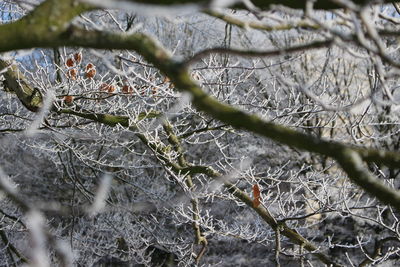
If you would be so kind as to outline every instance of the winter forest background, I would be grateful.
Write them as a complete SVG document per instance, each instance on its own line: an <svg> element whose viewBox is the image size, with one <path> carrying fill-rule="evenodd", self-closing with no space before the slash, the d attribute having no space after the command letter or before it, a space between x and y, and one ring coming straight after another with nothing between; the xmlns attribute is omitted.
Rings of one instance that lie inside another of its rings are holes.
<svg viewBox="0 0 400 267"><path fill-rule="evenodd" d="M0 266L330 266L397 266L400 262L400 184L399 87L400 66L399 47L400 5L390 1L202 1L192 0L160 1L1 0L0 5L0 192Z"/></svg>

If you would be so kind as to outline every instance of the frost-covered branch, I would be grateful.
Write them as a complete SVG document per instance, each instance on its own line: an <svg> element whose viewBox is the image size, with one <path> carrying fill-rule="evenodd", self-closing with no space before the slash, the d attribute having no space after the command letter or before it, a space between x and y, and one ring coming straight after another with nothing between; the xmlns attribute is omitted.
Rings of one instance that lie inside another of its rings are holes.
<svg viewBox="0 0 400 267"><path fill-rule="evenodd" d="M55 35L52 40L47 43L42 44L46 46L64 45L88 47L107 49L109 48L122 49L132 49L140 54L162 72L167 75L179 90L190 93L193 97L192 102L197 109L205 112L217 119L238 129L243 129L292 147L324 155L340 161L343 149L354 149L347 145L329 141L299 132L278 124L267 122L256 116L229 105L220 102L216 99L208 95L194 82L189 74L186 66L187 62L179 63L159 44L151 38L144 34L139 33L128 35L86 30L71 25L61 36ZM400 168L400 156L393 152L382 153L380 152L373 153L372 158L364 149L364 153L360 153L364 160L374 158L378 164L386 164L393 168ZM392 199L374 194L375 197L387 204L400 208L400 203L396 199ZM317 43L317 47L324 46L331 43L331 41L322 41ZM392 192L391 195L398 195L400 194L387 187L387 192ZM272 53L279 54L280 50L269 52L263 52L266 54ZM305 48L300 46L292 48L297 51ZM96 115L88 115L94 119ZM357 184L363 187L362 183L357 182ZM391 156L387 157L381 155L384 154ZM200 52L201 58L204 54ZM113 122L115 124L121 121ZM368 191L373 194L371 190Z"/></svg>

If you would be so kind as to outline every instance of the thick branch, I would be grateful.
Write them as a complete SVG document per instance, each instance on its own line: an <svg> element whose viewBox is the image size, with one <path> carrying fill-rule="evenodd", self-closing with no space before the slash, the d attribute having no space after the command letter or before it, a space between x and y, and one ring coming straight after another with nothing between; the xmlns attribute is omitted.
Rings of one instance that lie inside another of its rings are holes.
<svg viewBox="0 0 400 267"><path fill-rule="evenodd" d="M354 149L352 146L329 141L296 131L284 126L265 121L255 115L252 115L234 107L220 102L216 99L206 94L192 79L185 65L175 61L165 49L151 38L141 33L129 35L118 34L96 31L90 31L72 26L60 36L55 36L51 42L41 44L46 47L58 45L65 45L97 48L132 49L136 51L171 79L176 88L184 92L189 92L193 97L192 102L196 108L223 122L236 128L246 130L289 146L331 157L339 161L343 161L343 149ZM373 160L379 164L385 164L390 167L395 168L400 168L400 154L393 152L380 152L369 149L357 148L357 151L364 160ZM397 197L393 199L388 198L382 195L376 195L373 191L366 188L362 182L353 180L353 176L349 176L352 180L372 194L384 203L393 205L400 210L400 204ZM384 186L388 195L397 196L399 193L388 187ZM116 123L111 120L111 124Z"/></svg>
<svg viewBox="0 0 400 267"><path fill-rule="evenodd" d="M274 123L266 122L257 116L249 114L232 106L221 103L216 99L206 94L191 78L185 65L175 61L157 42L143 34L124 35L97 31L89 31L68 25L69 20L86 9L79 5L79 9L71 7L73 0L65 1L47 0L28 16L15 23L0 26L0 33L3 41L0 41L0 51L7 51L24 48L39 47L76 46L108 49L106 48L135 50L148 61L167 75L179 90L190 93L193 97L192 101L196 108L223 122L231 125L239 129L243 129L284 144L297 148L331 157L339 162L352 180L384 203L393 205L400 211L400 196L396 191L386 186L370 175L360 171L360 159L373 160L379 163L384 163L391 167L400 168L400 156L393 152L386 154L376 153L359 148L355 149L350 146L317 138ZM129 121L119 116L77 113L71 110L70 114L78 115L112 126L119 124L129 127ZM230 192L247 204L252 205L252 200L243 192L229 184L224 183ZM276 227L277 223L267 210L260 206L255 209L270 226ZM282 231L283 234L301 244L309 244L296 231L287 229ZM281 51L265 51L263 55L270 55L282 53ZM287 49L283 52L296 52L305 47L294 47L291 51ZM49 11L65 12L66 15L57 13L53 17ZM312 244L304 247L311 251L316 249ZM65 2L67 6L60 4L63 8L57 9L56 4ZM238 55L249 54L249 52L236 51ZM156 151L163 152L153 144L149 143ZM181 171L181 166L173 166L176 170ZM138 138L145 139L145 137L138 134ZM319 45L325 46L331 43L323 43ZM395 155L395 157L388 158L388 155ZM53 24L55 18L60 20ZM323 262L332 263L327 259ZM261 54L256 51L255 56ZM202 54L208 54L210 50Z"/></svg>
<svg viewBox="0 0 400 267"><path fill-rule="evenodd" d="M391 188L386 185L381 181L372 176L366 167L361 158L359 154L355 151L351 149L343 149L340 156L339 154L336 159L344 170L345 170L351 180L357 184L370 194L374 196L384 203L392 205L400 212L400 196L399 191Z"/></svg>
<svg viewBox="0 0 400 267"><path fill-rule="evenodd" d="M16 94L18 98L25 107L29 110L35 112L42 106L43 97L39 90L33 88L27 84L26 79L17 66L12 64L12 62L6 61L0 59L0 70L7 68L6 72L3 74L5 79L4 83L7 90Z"/></svg>
<svg viewBox="0 0 400 267"><path fill-rule="evenodd" d="M197 197L191 197L191 201L193 213L192 215L193 223L192 223L195 234L196 244L202 244L202 248L196 257L197 264L199 263L206 250L208 242L206 238L203 234L199 225L200 215L199 202ZM187 168L189 165L185 157L183 148L181 144L179 139L175 133L172 126L168 121L163 124L164 131L168 134L168 140L178 154L178 161L181 168ZM194 184L191 174L185 176L185 183L192 192L194 189Z"/></svg>
<svg viewBox="0 0 400 267"><path fill-rule="evenodd" d="M46 0L38 6L30 13L18 21L7 24L0 25L0 47L0 51L9 51L27 48L38 47L47 42L52 43L56 40L61 33L65 32L73 18L86 11L93 10L93 8L85 4L78 4L76 0Z"/></svg>
<svg viewBox="0 0 400 267"><path fill-rule="evenodd" d="M252 0L251 2L256 8L260 9L265 10L269 9L271 5L282 5L293 8L298 9L304 9L306 4L305 0L301 1L285 0ZM206 7L213 1L207 0L125 0L133 3L137 3L159 5L163 5L167 6L171 5L194 4L198 4ZM315 1L314 8L319 9L325 9L325 10L341 8L342 7L335 2L337 1L326 1L318 0L320 1ZM230 7L234 8L247 9L247 7L242 3L245 1L232 1ZM360 0L353 0L354 4L362 5L367 3L370 1ZM102 2L98 0L80 0L83 2L98 3L101 7ZM118 5L119 0L112 0L114 1L108 4L113 4ZM392 2L387 0L383 2L389 3Z"/></svg>

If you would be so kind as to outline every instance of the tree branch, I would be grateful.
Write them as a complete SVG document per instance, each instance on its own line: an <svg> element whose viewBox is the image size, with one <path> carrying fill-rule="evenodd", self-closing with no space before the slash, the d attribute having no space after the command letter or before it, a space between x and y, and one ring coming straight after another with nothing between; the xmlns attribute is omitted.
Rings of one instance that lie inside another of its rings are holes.
<svg viewBox="0 0 400 267"><path fill-rule="evenodd" d="M81 29L75 26L70 26L63 34L56 36L47 43L41 43L46 47L51 47L59 45L65 45L98 48L131 49L135 50L167 76L171 79L177 89L183 92L189 92L192 96L192 102L197 109L205 112L214 118L219 120L236 128L246 130L286 145L300 149L334 158L339 161L343 161L343 151L348 149L357 151L364 160L373 160L377 163L385 164L393 168L400 168L400 155L395 152L383 152L359 148L355 150L352 146L329 141L296 131L284 126L265 121L258 117L247 113L230 105L225 104L206 94L192 79L186 67L187 62L178 62L157 42L145 34L139 33L127 35ZM366 176L360 177L361 180L353 180L355 175L350 175L352 180L385 204L393 205L396 209L400 211L400 193L382 184L381 190L385 189L386 195L394 196L393 200L383 195L377 195L373 190L367 189L362 181ZM119 124L126 125L127 121L119 117L112 117L105 115L101 119L112 125ZM332 41L322 41L316 44L324 46ZM96 120L96 115L87 114L86 116ZM293 47L291 51L303 49L303 47ZM263 52L277 54L278 51Z"/></svg>
<svg viewBox="0 0 400 267"><path fill-rule="evenodd" d="M222 20L230 24L234 25L243 29L247 29L250 28L269 32L273 31L292 30L290 29L300 28L311 29L316 30L321 28L320 25L314 24L306 20L302 20L292 24L283 24L271 26L265 24L252 21L244 21L236 18L232 16L227 15L214 10L208 10L203 12L208 15Z"/></svg>
<svg viewBox="0 0 400 267"><path fill-rule="evenodd" d="M183 63L183 66L188 67L194 63L211 54L226 54L245 57L263 57L284 55L290 53L300 52L304 51L329 47L334 43L333 39L327 39L329 40L316 41L306 44L299 45L293 46L287 48L268 50L264 51L248 50L242 50L219 47L207 49L199 52Z"/></svg>
<svg viewBox="0 0 400 267"><path fill-rule="evenodd" d="M400 168L400 154L393 152L380 152L329 141L299 132L284 126L265 121L255 115L250 114L232 106L223 103L205 93L191 78L187 66L199 59L211 53L231 53L236 55L253 56L270 56L296 52L328 46L332 44L333 40L318 41L314 43L287 48L282 50L258 51L251 51L229 50L222 48L215 48L202 51L186 62L177 62L164 48L151 38L141 33L126 35L86 30L69 24L71 19L82 12L90 9L83 5L72 6L73 0L63 1L49 0L44 2L29 15L16 22L0 26L0 51L7 51L26 48L38 47L76 46L107 49L127 49L134 50L140 54L150 63L166 74L180 91L190 93L193 97L192 102L196 108L219 120L236 128L246 130L259 135L292 147L327 156L336 159L349 176L351 180L384 203L392 205L399 211L400 207L400 194L396 191L385 185L363 169L362 160L371 161L384 164L394 168ZM283 222L277 222L271 214L261 205L253 208L272 228L282 227L281 233L296 243L305 247L308 251L315 251L317 248L294 230L290 229ZM129 128L129 118L121 116L80 112L72 110L65 110L60 112L79 116L112 126L119 124ZM224 182L225 187L235 196L252 208L252 199L243 192L228 182ZM21 90L20 98L23 103L36 106L36 110L40 108L41 100L37 97L34 103L25 100L33 95L31 90ZM148 142L144 136L138 133L137 136L153 149L163 155L162 149ZM190 166L183 168L178 164L168 163L168 158L162 158L176 171L191 170ZM325 263L336 265L322 253L315 254ZM53 21L57 16L46 18L54 10L62 13L58 22ZM216 177L220 176L208 168L204 173ZM194 167L194 172L202 169ZM60 5L60 10L56 4L66 2Z"/></svg>
<svg viewBox="0 0 400 267"><path fill-rule="evenodd" d="M307 1L303 0L304 1L280 0L282 1L274 0L251 0L252 4L259 9L266 10L270 9L271 5L283 5L291 8L300 9L304 9ZM207 8L212 1L210 0L125 0L132 3L137 3L168 6L173 5L194 4L198 4ZM333 9L342 8L342 6L336 3L340 1L317 1L313 4L315 9L322 9L326 10ZM233 8L243 9L247 9L247 6L241 1L233 1L229 6ZM80 0L83 2L87 2L95 4L98 3L99 6L102 6L102 2L98 0ZM354 4L363 5L369 2L368 1L360 0L353 0ZM118 6L120 0L113 0L106 4ZM393 2L386 0L382 2L388 3Z"/></svg>

